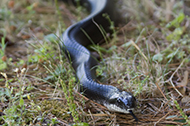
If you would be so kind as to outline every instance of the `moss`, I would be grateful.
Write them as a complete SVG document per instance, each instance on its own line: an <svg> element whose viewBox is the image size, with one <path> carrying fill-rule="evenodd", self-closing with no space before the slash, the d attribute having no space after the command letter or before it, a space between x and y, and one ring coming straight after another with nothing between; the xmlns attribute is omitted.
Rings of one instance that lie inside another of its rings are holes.
<svg viewBox="0 0 190 126"><path fill-rule="evenodd" d="M62 101L54 100L43 100L40 104L41 109L42 113L46 112L47 114L50 113L56 116L56 117L61 119L65 119L69 117L70 119L69 109L67 105Z"/></svg>

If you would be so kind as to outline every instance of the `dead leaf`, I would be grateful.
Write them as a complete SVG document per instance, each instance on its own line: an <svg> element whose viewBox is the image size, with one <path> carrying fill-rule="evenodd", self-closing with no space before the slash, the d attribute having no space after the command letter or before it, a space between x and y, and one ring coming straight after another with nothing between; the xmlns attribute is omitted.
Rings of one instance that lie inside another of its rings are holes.
<svg viewBox="0 0 190 126"><path fill-rule="evenodd" d="M7 58L5 55L1 58L2 60L2 61L6 62Z"/></svg>
<svg viewBox="0 0 190 126"><path fill-rule="evenodd" d="M15 4L16 3L12 0L8 2L8 6L9 8L13 8Z"/></svg>
<svg viewBox="0 0 190 126"><path fill-rule="evenodd" d="M182 103L186 103L190 102L190 97L188 96L184 96L181 101Z"/></svg>
<svg viewBox="0 0 190 126"><path fill-rule="evenodd" d="M188 82L188 71L185 71L184 73L184 77L182 81L179 83L178 84L179 87L183 87L178 90L181 92L184 96L186 91L187 87L186 89Z"/></svg>

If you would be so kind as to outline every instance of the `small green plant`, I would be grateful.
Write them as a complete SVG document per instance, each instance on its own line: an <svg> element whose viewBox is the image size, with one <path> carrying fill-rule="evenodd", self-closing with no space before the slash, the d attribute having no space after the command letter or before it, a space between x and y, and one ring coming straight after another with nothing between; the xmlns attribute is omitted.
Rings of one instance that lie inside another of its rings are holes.
<svg viewBox="0 0 190 126"><path fill-rule="evenodd" d="M43 44L39 44L37 45L29 43L31 42L25 41L28 42L32 47L33 49L34 47L34 52L32 56L31 54L28 58L28 62L31 63L39 63L48 62L46 61L50 60L54 61L57 57L55 56L56 52L57 51L53 49L53 47L58 48L56 44L57 44L58 37L54 34L50 34L46 36L45 35L43 42ZM52 43L55 43L51 46L48 46ZM35 40L38 41L40 40Z"/></svg>
<svg viewBox="0 0 190 126"><path fill-rule="evenodd" d="M184 13L179 13L179 15L173 20L167 24L166 23L165 29L166 30L162 32L165 34L166 34L166 38L170 43L166 48L159 53L155 54L153 57L153 61L157 61L160 62L162 61L167 62L166 59L168 60L173 57L174 54L175 56L176 51L178 51L175 57L175 59L179 60L183 60L184 57L188 55L190 48L190 42L189 40L190 36L187 34L185 32L186 27L181 23L185 21L185 18L186 20ZM175 29L171 31L170 30L170 29ZM174 59L173 61L175 61ZM188 51L185 51L186 50Z"/></svg>
<svg viewBox="0 0 190 126"><path fill-rule="evenodd" d="M9 18L12 13L11 11L4 7L1 7L0 5L0 19L6 20L4 19Z"/></svg>
<svg viewBox="0 0 190 126"><path fill-rule="evenodd" d="M5 84L6 88L0 88L0 92L1 102L5 104L8 104L8 107L3 110L4 115L0 116L0 121L4 126L11 125L23 125L31 123L35 124L35 121L42 122L45 120L46 112L43 112L42 114L42 110L40 106L34 103L31 99L30 94L26 94L23 92L26 92L27 88L25 90L25 86L22 81L25 76L24 75L24 69L22 69L21 72L22 73L18 75L19 88L14 87L10 87L9 84L10 80L8 80L7 76L5 73L1 73L1 75L3 75L5 79ZM27 103L24 100L24 98L29 98L27 99L31 102ZM51 123L55 124L56 122L55 118L52 122L49 122L49 124ZM18 92L14 92L17 90L18 90Z"/></svg>
<svg viewBox="0 0 190 126"><path fill-rule="evenodd" d="M22 125L24 124L26 120L25 119L25 115L27 114L26 109L26 105L25 107L23 98L24 97L23 93L24 89L21 85L22 82L21 81L23 76L20 77L20 84L19 91L18 93L14 93L15 88L9 86L9 81L6 74L5 73L1 73L2 77L3 75L5 79L5 84L6 88L3 89L2 87L1 92L1 102L9 102L8 107L2 112L6 115L0 116L0 120L3 121L5 126L8 125ZM21 75L25 74L24 73L24 70L23 70Z"/></svg>
<svg viewBox="0 0 190 126"><path fill-rule="evenodd" d="M30 13L28 14L33 15L35 12L34 8L35 4L35 3L32 4L26 7L26 10Z"/></svg>
<svg viewBox="0 0 190 126"><path fill-rule="evenodd" d="M76 104L74 102L74 90L73 92L74 88L74 84L72 84L76 82L76 81L75 77L69 76L68 88L67 86L62 79L60 79L60 83L63 89L65 96L66 100L67 98L67 103L69 107L69 109L71 113L75 123L80 122L79 117L79 115L76 110ZM68 70L68 74L71 73L71 70Z"/></svg>
<svg viewBox="0 0 190 126"><path fill-rule="evenodd" d="M112 36L110 37L114 37L112 39L113 44L112 42L112 45L115 45L114 41L115 42L118 40L117 35L117 31L115 30L115 26L114 21L111 20L108 14L103 14L103 17L107 19L109 21L110 25L110 29L112 32ZM106 33L105 32L105 34L106 34Z"/></svg>
<svg viewBox="0 0 190 126"><path fill-rule="evenodd" d="M51 119L51 125L54 125L58 123L57 118L55 117Z"/></svg>
<svg viewBox="0 0 190 126"><path fill-rule="evenodd" d="M187 115L185 114L180 106L176 100L174 100L174 105L175 103L176 107L179 111L181 115L186 121L188 124L189 126L190 124L190 120L189 120Z"/></svg>
<svg viewBox="0 0 190 126"><path fill-rule="evenodd" d="M6 69L7 67L6 59L5 52L6 45L5 42L5 37L2 37L1 39L0 48L1 46L0 55L0 70Z"/></svg>

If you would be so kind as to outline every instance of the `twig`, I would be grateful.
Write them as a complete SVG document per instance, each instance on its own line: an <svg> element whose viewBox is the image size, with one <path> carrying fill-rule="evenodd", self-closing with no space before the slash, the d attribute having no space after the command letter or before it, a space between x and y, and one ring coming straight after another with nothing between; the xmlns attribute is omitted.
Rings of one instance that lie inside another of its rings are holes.
<svg viewBox="0 0 190 126"><path fill-rule="evenodd" d="M135 42L131 40L132 41L130 41L133 46L135 46L135 47L146 60L148 60L148 59L140 49L135 43Z"/></svg>
<svg viewBox="0 0 190 126"><path fill-rule="evenodd" d="M183 64L183 63L185 60L185 58L174 72L169 79L170 82L173 87L179 95L183 97L183 95L179 92L175 86L172 81L172 79L175 74Z"/></svg>
<svg viewBox="0 0 190 126"><path fill-rule="evenodd" d="M161 118L156 122L155 122L154 126L156 126L157 122L158 123L168 115L172 112L171 109L168 113Z"/></svg>
<svg viewBox="0 0 190 126"><path fill-rule="evenodd" d="M156 85L159 90L165 99L167 99L165 95L160 88L157 82L156 81Z"/></svg>

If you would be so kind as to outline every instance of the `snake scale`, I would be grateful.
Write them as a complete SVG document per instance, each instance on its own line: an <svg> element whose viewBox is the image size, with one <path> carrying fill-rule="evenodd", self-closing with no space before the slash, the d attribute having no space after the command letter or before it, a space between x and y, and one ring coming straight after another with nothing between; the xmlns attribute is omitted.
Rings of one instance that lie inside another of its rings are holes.
<svg viewBox="0 0 190 126"><path fill-rule="evenodd" d="M97 64L97 60L92 56L90 52L85 46L91 45L93 40L93 44L97 44L99 42L104 39L104 37L101 32L98 26L101 26L107 33L111 32L108 19L102 16L106 12L113 21L115 16L114 13L114 0L80 0L81 4L85 3L87 7L90 11L90 14L85 18L77 23L72 25L68 28L66 30L63 34L60 44L61 50L63 50L73 67L76 73L76 75L80 83L79 90L83 95L92 100L98 103L103 105L108 108L108 110L117 112L126 113L131 113L133 117L137 120L135 116L132 111L136 105L136 100L134 96L130 93L119 89L113 86L100 84L96 82L95 73L95 67Z"/></svg>

